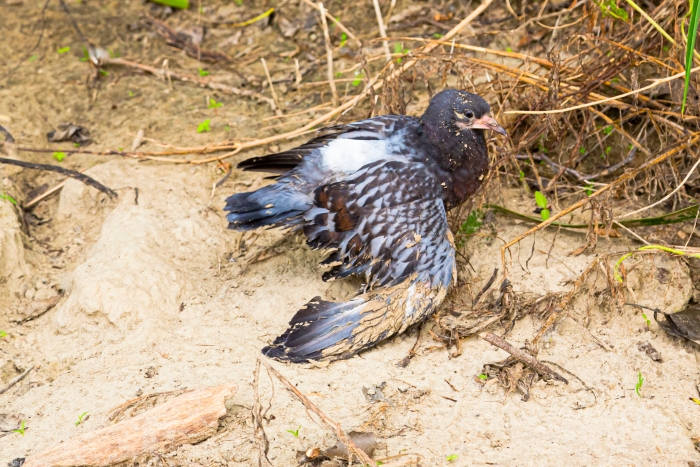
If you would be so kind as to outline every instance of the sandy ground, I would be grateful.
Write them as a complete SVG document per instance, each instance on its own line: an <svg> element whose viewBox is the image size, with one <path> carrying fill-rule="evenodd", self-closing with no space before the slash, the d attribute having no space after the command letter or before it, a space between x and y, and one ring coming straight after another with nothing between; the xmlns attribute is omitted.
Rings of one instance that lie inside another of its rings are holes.
<svg viewBox="0 0 700 467"><path fill-rule="evenodd" d="M244 236L227 230L222 207L225 196L262 183L258 176L236 172L212 195L212 184L222 176L211 166L185 166L71 155L64 164L81 169L120 194L116 202L74 180L35 210L35 215L50 222L22 231L11 203L0 201L0 325L9 335L0 340L1 386L32 364L36 369L0 398L0 462L9 462L106 425L109 410L139 395L236 381L240 388L231 422L215 436L197 446L185 446L165 456L169 465L251 466L257 457L249 411L253 403L252 373L261 348L283 331L294 312L313 296L342 301L354 293L354 282L323 283L317 264L323 255L309 250L299 236L269 231ZM498 385L478 382L483 365L505 359L506 353L475 337L462 341L462 355L454 358L431 336L434 320L423 327L417 356L404 368L397 366L417 341L415 330L349 360L322 366L272 364L345 430L372 430L380 442L379 455L421 454L424 465L641 465L680 466L700 459L690 439L700 435L700 406L687 399L698 396L700 373L697 347L665 334L652 320L649 330L637 309L616 306L609 294L603 269L589 277L564 320L546 335L538 357L565 367L570 384L536 382L527 401ZM43 134L62 121L76 118L91 129L101 147L128 147L136 130L148 128L147 136L177 144L197 144L225 138L225 123L240 136L255 136L260 109L231 98L222 109L206 109L201 90L186 87L170 92L166 83L128 75L105 86L93 103L87 106L81 64L66 70L66 56L48 56L21 69L0 92L0 113L21 145L46 145ZM552 231L538 235L531 260L532 238L514 250L510 278L517 296L530 297L571 290L573 282L599 253L629 250L630 241L601 239L596 250L577 257L567 255L585 241L582 234ZM630 301L668 311L680 310L697 292L685 262L658 254L628 259L625 293ZM335 443L333 436L310 418L304 408L277 385L266 430L271 444L269 457L275 467L295 465L295 451ZM449 297L458 308L463 290L479 291L500 263L499 242L492 237L473 237L465 247L472 267L460 266L460 281L469 285ZM43 183L53 186L61 177L20 172L0 166L2 188L23 194ZM529 314L517 322L507 340L519 346L531 339L544 321ZM497 216L493 228L499 238L510 239L528 227ZM523 211L533 209L523 192L511 189L503 194L510 207ZM383 401L368 402L361 389L386 382ZM213 133L196 134L193 122L213 116ZM663 363L653 361L637 347L648 342L663 356ZM46 38L52 47L63 42L60 27ZM16 324L58 300L57 304L41 316L21 324ZM263 374L261 386L264 403L270 398L270 383ZM639 398L634 389L640 371L645 379ZM76 427L77 416L87 411L90 417ZM25 435L12 432L24 420ZM553 241L552 258L543 254ZM31 159L50 162L50 154ZM300 428L298 438L286 431Z"/></svg>

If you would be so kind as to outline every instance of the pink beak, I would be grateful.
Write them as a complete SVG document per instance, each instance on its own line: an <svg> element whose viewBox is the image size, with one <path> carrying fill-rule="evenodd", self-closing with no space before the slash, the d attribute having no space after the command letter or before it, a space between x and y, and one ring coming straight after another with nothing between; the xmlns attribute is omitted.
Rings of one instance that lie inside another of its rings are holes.
<svg viewBox="0 0 700 467"><path fill-rule="evenodd" d="M469 124L460 122L456 122L458 126L464 129L478 129L491 130L499 133L505 136L508 136L504 128L501 127L495 119L488 115L485 115L480 118L475 119Z"/></svg>

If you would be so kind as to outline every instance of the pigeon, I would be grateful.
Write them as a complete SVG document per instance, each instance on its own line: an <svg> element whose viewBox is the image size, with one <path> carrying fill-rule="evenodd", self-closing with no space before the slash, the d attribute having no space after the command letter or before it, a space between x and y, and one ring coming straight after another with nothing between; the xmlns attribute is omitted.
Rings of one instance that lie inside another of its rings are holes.
<svg viewBox="0 0 700 467"><path fill-rule="evenodd" d="M322 275L325 282L353 275L362 278L363 284L356 296L347 302L337 303L315 297L294 315L286 331L263 349L263 355L280 361L298 363L335 360L348 358L426 319L443 301L451 284L456 278L454 240L448 226L447 211L467 200L480 186L489 166L485 129L508 135L490 114L490 106L481 96L460 90L448 89L435 94L421 118L390 114L320 129L308 143L284 152L248 159L237 165L241 170L272 173L276 181L255 191L233 194L226 201L228 227L240 231L274 227L302 230L311 248L329 250L330 254L321 264L329 269Z"/></svg>

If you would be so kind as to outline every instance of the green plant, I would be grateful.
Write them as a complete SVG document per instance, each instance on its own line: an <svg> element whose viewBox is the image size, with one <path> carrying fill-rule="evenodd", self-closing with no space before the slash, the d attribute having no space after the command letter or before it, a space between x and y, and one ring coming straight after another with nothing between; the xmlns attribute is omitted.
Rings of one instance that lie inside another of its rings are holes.
<svg viewBox="0 0 700 467"><path fill-rule="evenodd" d="M243 1L245 0L234 0L234 3L236 3L236 5L241 6L243 5Z"/></svg>
<svg viewBox="0 0 700 467"><path fill-rule="evenodd" d="M584 191L585 192L587 196L591 196L593 194L594 190L594 189L593 185L589 184L585 186Z"/></svg>
<svg viewBox="0 0 700 467"><path fill-rule="evenodd" d="M75 422L75 426L77 426L81 424L82 423L85 416L85 415L89 413L87 412L88 411L84 412L78 416L78 420Z"/></svg>
<svg viewBox="0 0 700 467"><path fill-rule="evenodd" d="M223 104L222 102L218 102L214 99L213 98L209 98L209 101L208 108L219 108L223 106Z"/></svg>
<svg viewBox="0 0 700 467"><path fill-rule="evenodd" d="M209 132L210 130L210 119L206 119L198 125L197 130L198 133Z"/></svg>
<svg viewBox="0 0 700 467"><path fill-rule="evenodd" d="M358 71L355 72L355 77L352 82L351 81L352 86L356 87L360 85L364 76L362 72Z"/></svg>
<svg viewBox="0 0 700 467"><path fill-rule="evenodd" d="M64 54L70 51L70 47L61 47L63 48L59 48L57 51L58 54Z"/></svg>
<svg viewBox="0 0 700 467"><path fill-rule="evenodd" d="M8 335L4 330L0 330L0 338L3 338L7 336Z"/></svg>
<svg viewBox="0 0 700 467"><path fill-rule="evenodd" d="M128 91L128 97L134 97L134 95L135 95L133 91Z"/></svg>
<svg viewBox="0 0 700 467"><path fill-rule="evenodd" d="M513 51L511 47L506 47L506 51L512 53Z"/></svg>
<svg viewBox="0 0 700 467"><path fill-rule="evenodd" d="M400 42L394 44L394 53L397 54L402 54L404 55L410 51L409 49L405 49L402 42L401 44ZM397 58L395 63L400 63L402 62L402 58Z"/></svg>
<svg viewBox="0 0 700 467"><path fill-rule="evenodd" d="M88 49L85 47L83 47L83 57L80 58L80 62L88 62L90 59Z"/></svg>
<svg viewBox="0 0 700 467"><path fill-rule="evenodd" d="M586 153L586 149L583 147L582 146L579 150L579 153L582 155Z"/></svg>
<svg viewBox="0 0 700 467"><path fill-rule="evenodd" d="M348 38L347 34L343 32L342 34L341 32L341 40L339 46L339 47L343 47L346 45Z"/></svg>
<svg viewBox="0 0 700 467"><path fill-rule="evenodd" d="M5 192L2 194L0 194L0 199L7 201L15 205L17 205L17 202L15 198ZM0 337L3 337L1 334Z"/></svg>
<svg viewBox="0 0 700 467"><path fill-rule="evenodd" d="M603 133L606 135L609 135L613 130L614 129L613 126L607 126L603 129Z"/></svg>
<svg viewBox="0 0 700 467"><path fill-rule="evenodd" d="M446 456L446 460L449 462L450 462L454 461L458 459L458 455L456 454L450 454Z"/></svg>
<svg viewBox="0 0 700 467"><path fill-rule="evenodd" d="M210 73L210 72L200 67L198 69L199 76L204 77L208 76Z"/></svg>
<svg viewBox="0 0 700 467"><path fill-rule="evenodd" d="M457 247L461 248L466 240L466 237L474 234L480 229L483 224L483 217L484 215L482 211L478 209L474 209L469 215L465 221L460 225L459 232L459 239L457 242Z"/></svg>
<svg viewBox="0 0 700 467"><path fill-rule="evenodd" d="M292 430L290 429L285 431L287 432L293 435L293 436L298 438L299 434L299 431L301 427L301 424L296 430Z"/></svg>
<svg viewBox="0 0 700 467"><path fill-rule="evenodd" d="M681 250L675 249L660 245L648 245L641 247L637 250L626 254L621 256L616 263L614 267L614 277L618 282L622 283L623 281L619 271L621 266L624 261L632 256L637 252L642 251L655 250L659 250L674 254L680 256L688 256L698 258L700 258L700 254L692 253L687 253ZM692 206L689 208L694 208L697 206ZM697 212L697 209L694 211Z"/></svg>
<svg viewBox="0 0 700 467"><path fill-rule="evenodd" d="M642 313L642 318L644 319L647 329L650 327L650 321L647 316L646 314Z"/></svg>
<svg viewBox="0 0 700 467"><path fill-rule="evenodd" d="M644 382L644 379L641 372L639 372L638 375L638 380L635 386L635 391L638 396L641 397L640 391Z"/></svg>
<svg viewBox="0 0 700 467"><path fill-rule="evenodd" d="M11 430L14 432L18 433L22 436L24 436L26 427L25 425L25 421L22 420L19 429Z"/></svg>
<svg viewBox="0 0 700 467"><path fill-rule="evenodd" d="M38 59L38 55L34 54L29 57L29 61L36 61Z"/></svg>
<svg viewBox="0 0 700 467"><path fill-rule="evenodd" d="M487 380L488 378L488 376L486 374L482 373L478 375L478 378L483 381Z"/></svg>
<svg viewBox="0 0 700 467"><path fill-rule="evenodd" d="M623 20L624 21L628 21L629 17L625 10L617 6L613 0L606 0L601 3L595 2L601 10L604 16L610 16L614 18Z"/></svg>
<svg viewBox="0 0 700 467"><path fill-rule="evenodd" d="M61 161L66 157L66 153L58 151L55 152L54 151L52 157L59 162L63 162Z"/></svg>
<svg viewBox="0 0 700 467"><path fill-rule="evenodd" d="M681 113L684 113L686 104L688 91L690 83L690 75L693 63L693 58L695 49L695 45L698 32L698 22L700 10L700 0L690 0L690 20L687 35L686 53L685 62L685 68L684 87Z"/></svg>
<svg viewBox="0 0 700 467"><path fill-rule="evenodd" d="M545 196L539 191L535 191L535 201L537 205L540 209L540 215L543 221L546 221L550 216L550 211L548 207L548 202Z"/></svg>
<svg viewBox="0 0 700 467"><path fill-rule="evenodd" d="M525 175L524 171L520 170L519 173L519 181L523 181L525 179Z"/></svg>
<svg viewBox="0 0 700 467"><path fill-rule="evenodd" d="M152 0L156 3L158 3L175 8L184 9L188 9L189 7L189 0Z"/></svg>
<svg viewBox="0 0 700 467"><path fill-rule="evenodd" d="M444 34L439 33L435 33L431 36L436 39L440 39L440 38L444 37Z"/></svg>

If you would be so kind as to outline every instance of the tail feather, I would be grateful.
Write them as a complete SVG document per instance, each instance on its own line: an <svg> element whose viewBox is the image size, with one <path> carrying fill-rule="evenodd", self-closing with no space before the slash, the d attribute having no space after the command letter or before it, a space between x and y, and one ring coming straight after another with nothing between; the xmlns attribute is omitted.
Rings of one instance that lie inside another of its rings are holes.
<svg viewBox="0 0 700 467"><path fill-rule="evenodd" d="M237 193L228 198L224 210L229 212L227 219L229 223L228 228L239 230L253 230L261 227L285 225L295 225L303 222L302 214L311 206L307 197L295 189L293 185L276 183L262 188L253 192Z"/></svg>
<svg viewBox="0 0 700 467"><path fill-rule="evenodd" d="M324 301L317 297L313 299L297 312L290 322L290 327L270 345L263 349L263 354L276 360L297 363L304 363L315 360L335 360L348 358L366 349L395 334L402 332L411 325L422 321L431 314L444 299L447 290L441 285L433 287L424 282L410 279L400 284L380 291L360 295L348 302L338 303Z"/></svg>

